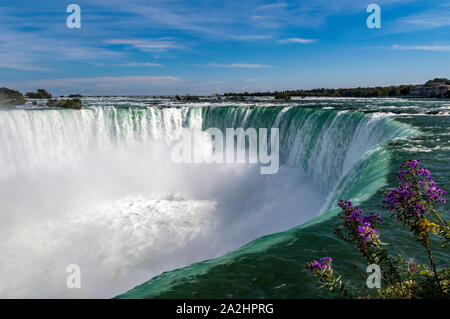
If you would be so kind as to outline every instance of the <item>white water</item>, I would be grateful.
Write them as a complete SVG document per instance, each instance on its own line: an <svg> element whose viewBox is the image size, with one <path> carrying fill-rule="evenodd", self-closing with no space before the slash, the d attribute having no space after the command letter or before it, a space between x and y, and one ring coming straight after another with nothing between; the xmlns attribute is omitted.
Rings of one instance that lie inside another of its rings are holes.
<svg viewBox="0 0 450 319"><path fill-rule="evenodd" d="M351 120L337 116L331 117L318 136L312 138L317 131L313 116L301 128L292 120L285 137L290 167L285 165L273 176L260 175L258 165L181 165L171 163L169 142L175 140L183 126L202 127L204 121L200 109L176 108L159 109L155 108L122 110L111 107L80 110L28 110L0 111L0 217L2 221L0 228L0 297L112 297L162 272L221 255L263 235L288 229L318 215L331 188L371 146L393 137L397 132L384 133L382 118L354 119L355 125L345 130L341 125ZM77 263L81 267L82 289L66 288L66 266ZM244 110L244 117L231 113L227 124L237 126L243 124L252 111ZM282 127L287 111L275 119ZM263 121L259 125L272 125Z"/></svg>

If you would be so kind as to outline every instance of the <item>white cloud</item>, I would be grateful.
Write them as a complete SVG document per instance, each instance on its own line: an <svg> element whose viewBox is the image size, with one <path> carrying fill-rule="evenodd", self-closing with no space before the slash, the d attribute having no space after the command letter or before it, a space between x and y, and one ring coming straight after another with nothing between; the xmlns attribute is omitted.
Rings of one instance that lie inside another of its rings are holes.
<svg viewBox="0 0 450 319"><path fill-rule="evenodd" d="M450 26L450 10L445 8L438 11L434 9L423 13L400 18L395 22L391 28L392 32L403 33L413 32L434 29Z"/></svg>
<svg viewBox="0 0 450 319"><path fill-rule="evenodd" d="M2 85L8 87L24 92L33 91L39 88L44 88L56 96L63 94L79 93L85 95L143 95L172 94L179 93L189 82L175 76L166 75L168 76L106 76L78 78L69 78L34 80L19 82L2 82Z"/></svg>
<svg viewBox="0 0 450 319"><path fill-rule="evenodd" d="M139 50L147 52L159 52L166 51L172 49L179 49L182 47L173 41L164 39L110 39L105 41L106 44L119 45L127 45Z"/></svg>
<svg viewBox="0 0 450 319"><path fill-rule="evenodd" d="M67 37L52 38L52 35L39 32L22 32L18 31L3 21L4 16L0 16L0 68L12 69L22 71L54 71L58 68L55 63L71 61L84 62L88 62L92 60L100 59L104 60L112 58L118 59L123 57L121 53L94 46L89 44L84 44Z"/></svg>
<svg viewBox="0 0 450 319"><path fill-rule="evenodd" d="M230 36L235 40L266 40L271 38L271 36L265 35L243 35L241 36Z"/></svg>
<svg viewBox="0 0 450 319"><path fill-rule="evenodd" d="M119 89L119 90L133 88L150 88L154 86L161 86L177 84L183 82L180 78L173 76L128 76L110 77L107 76L103 77L73 78L58 79L40 80L27 81L19 83L15 83L14 87L27 88L33 88L42 87L54 89L70 89L82 91L91 90L113 91Z"/></svg>
<svg viewBox="0 0 450 319"><path fill-rule="evenodd" d="M211 80L207 82L210 84L222 84L226 83L223 81Z"/></svg>
<svg viewBox="0 0 450 319"><path fill-rule="evenodd" d="M270 10L278 8L284 8L288 6L288 4L286 3L273 3L271 4L262 5L258 7L257 6L257 10L265 10L270 9Z"/></svg>
<svg viewBox="0 0 450 319"><path fill-rule="evenodd" d="M257 64L241 63L222 64L217 63L213 63L206 66L216 67L233 68L270 68L270 66L261 64Z"/></svg>
<svg viewBox="0 0 450 319"><path fill-rule="evenodd" d="M411 50L430 51L450 51L450 45L393 45L392 47L393 49L402 50Z"/></svg>
<svg viewBox="0 0 450 319"><path fill-rule="evenodd" d="M136 63L132 62L130 63L114 64L114 66L127 67L163 67L164 65L162 64L146 62L142 63Z"/></svg>
<svg viewBox="0 0 450 319"><path fill-rule="evenodd" d="M280 40L279 42L284 44L287 43L295 43L306 44L315 42L318 41L314 39L298 38L287 38L289 39Z"/></svg>
<svg viewBox="0 0 450 319"><path fill-rule="evenodd" d="M5 62L7 63L4 62L0 63L0 68L10 69L22 71L51 71L54 69L42 67L24 64L13 63Z"/></svg>
<svg viewBox="0 0 450 319"><path fill-rule="evenodd" d="M261 36L241 36L245 34L264 34L268 31L281 31L290 26L315 28L326 23L327 16L342 12L348 13L349 10L357 11L361 8L356 4L361 0L342 0L338 1L322 0L316 0L312 3L296 2L292 3L276 2L263 4L258 0L251 0L242 2L242 0L230 0L219 2L207 1L198 6L192 5L186 5L186 1L182 0L164 1L154 1L150 6L139 0L130 0L125 2L121 0L91 0L94 5L106 7L110 10L115 8L122 13L126 12L133 17L133 23L130 25L128 15L123 19L119 18L115 23L126 29L131 25L135 28L180 30L216 40L257 40ZM394 0L378 0L382 3Z"/></svg>

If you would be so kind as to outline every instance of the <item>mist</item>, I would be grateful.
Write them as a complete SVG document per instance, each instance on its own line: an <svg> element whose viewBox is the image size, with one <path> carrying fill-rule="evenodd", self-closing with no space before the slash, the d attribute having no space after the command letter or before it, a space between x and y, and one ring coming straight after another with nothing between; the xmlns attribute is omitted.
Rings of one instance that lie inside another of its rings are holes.
<svg viewBox="0 0 450 319"><path fill-rule="evenodd" d="M213 258L234 250L260 236L289 229L316 216L326 197L297 169L282 166L276 175L261 175L259 164L177 164L170 161L171 144L181 127L182 112L165 114L168 125L157 127L152 133L131 127L128 133L123 125L114 129L100 127L98 114L55 114L50 111L37 111L30 115L17 112L15 121L22 120L19 126L11 127L10 119L0 118L4 125L0 136L9 148L2 149L1 158L5 174L0 177L1 208L0 215L2 220L0 237L2 260L0 264L0 296L6 298L108 298L123 292L162 272L182 267L198 261ZM78 264L81 269L81 289L67 289L67 265ZM10 125L6 142L6 124ZM113 143L116 133L120 133L119 139Z"/></svg>

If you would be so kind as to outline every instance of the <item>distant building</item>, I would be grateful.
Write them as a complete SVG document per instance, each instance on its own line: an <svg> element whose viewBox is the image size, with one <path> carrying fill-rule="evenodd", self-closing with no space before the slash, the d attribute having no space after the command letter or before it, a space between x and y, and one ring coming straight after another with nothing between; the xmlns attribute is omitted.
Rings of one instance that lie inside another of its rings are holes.
<svg viewBox="0 0 450 319"><path fill-rule="evenodd" d="M410 89L410 96L417 97L437 97L442 98L446 97L448 91L450 91L450 85L444 84L446 83L438 82L431 81L426 83L426 84L422 86L418 86Z"/></svg>

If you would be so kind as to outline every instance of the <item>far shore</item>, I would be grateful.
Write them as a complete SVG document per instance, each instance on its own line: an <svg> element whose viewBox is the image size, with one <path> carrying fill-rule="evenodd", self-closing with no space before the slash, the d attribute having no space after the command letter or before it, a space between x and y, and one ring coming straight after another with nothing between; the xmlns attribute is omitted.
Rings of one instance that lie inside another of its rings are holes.
<svg viewBox="0 0 450 319"><path fill-rule="evenodd" d="M443 78L436 78L428 81L423 85L405 85L381 87L373 87L343 88L337 89L329 88L325 88L306 90L292 90L268 92L245 92L220 94L216 93L208 96L188 95L163 95L159 96L155 95L88 95L84 96L78 93L65 96L62 95L55 99L46 89L39 89L35 92L28 92L24 94L16 90L9 89L4 87L0 89L0 106L11 108L25 104L28 99L34 105L40 105L47 106L51 108L61 108L82 109L82 97L119 97L142 98L159 98L172 99L178 101L223 100L243 101L254 98L273 98L274 100L285 101L296 100L304 98L410 98L431 98L450 99L450 80ZM38 104L37 100L47 100L45 104L40 103Z"/></svg>

